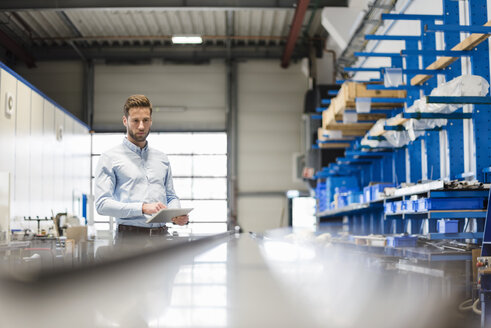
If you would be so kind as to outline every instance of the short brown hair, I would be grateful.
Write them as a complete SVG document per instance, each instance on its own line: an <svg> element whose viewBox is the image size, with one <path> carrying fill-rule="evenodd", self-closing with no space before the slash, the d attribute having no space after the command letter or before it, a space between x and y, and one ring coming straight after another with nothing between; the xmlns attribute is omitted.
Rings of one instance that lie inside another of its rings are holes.
<svg viewBox="0 0 491 328"><path fill-rule="evenodd" d="M148 107L150 110L150 116L152 113L152 105L150 101L145 95L137 94L138 95L133 95L129 97L126 101L124 105L124 114L127 119L129 115L129 111L131 108L144 107Z"/></svg>

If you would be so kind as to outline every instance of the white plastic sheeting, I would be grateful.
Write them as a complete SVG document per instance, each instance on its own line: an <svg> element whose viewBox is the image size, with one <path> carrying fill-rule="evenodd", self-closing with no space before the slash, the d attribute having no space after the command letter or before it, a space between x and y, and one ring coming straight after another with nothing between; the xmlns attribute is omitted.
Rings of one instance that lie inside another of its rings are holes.
<svg viewBox="0 0 491 328"><path fill-rule="evenodd" d="M410 119L403 124L403 125L408 133L411 142L420 136L423 135L425 130L434 129L443 126L447 124L447 119Z"/></svg>
<svg viewBox="0 0 491 328"><path fill-rule="evenodd" d="M472 75L464 75L457 77L447 83L442 84L431 91L431 96L485 96L489 90L489 84L485 79L480 76ZM463 104L451 104L427 103L425 96L415 101L413 105L406 109L406 112L438 113L451 113L463 106Z"/></svg>
<svg viewBox="0 0 491 328"><path fill-rule="evenodd" d="M438 128L446 125L448 120L439 118L441 119L409 119L403 123L405 131L387 131L383 134L386 140L368 140L366 136L362 139L361 144L371 147L401 147L423 135L426 130ZM446 83L444 83L432 90L430 96L450 96L454 97L461 96L484 96L488 94L489 90L489 84L485 79L480 76L472 75L462 75ZM415 101L413 105L404 110L408 113L441 113L446 114L451 113L462 107L464 104L449 104L427 103L425 96ZM392 118L378 120L374 126L370 129L368 135L379 135L385 125L396 125L398 121L403 117L401 113Z"/></svg>

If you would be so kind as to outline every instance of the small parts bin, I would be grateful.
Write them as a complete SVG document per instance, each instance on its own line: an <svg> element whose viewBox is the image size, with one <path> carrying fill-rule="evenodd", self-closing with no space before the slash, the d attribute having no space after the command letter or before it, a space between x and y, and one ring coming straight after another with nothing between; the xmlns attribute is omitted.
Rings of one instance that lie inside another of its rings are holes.
<svg viewBox="0 0 491 328"><path fill-rule="evenodd" d="M477 209L483 209L485 202L485 198L421 198L417 200L416 212L423 212L433 210L454 210Z"/></svg>
<svg viewBox="0 0 491 328"><path fill-rule="evenodd" d="M438 221L438 226L437 226L439 234L440 233L457 233L458 231L458 220L442 219Z"/></svg>
<svg viewBox="0 0 491 328"><path fill-rule="evenodd" d="M397 201L385 204L384 210L385 214L397 214L404 213L425 212L433 210L476 210L485 208L485 198L421 198L416 200L409 200Z"/></svg>
<svg viewBox="0 0 491 328"><path fill-rule="evenodd" d="M371 187L369 186L367 186L363 188L363 192L364 202L367 203L371 201L370 197L371 193Z"/></svg>
<svg viewBox="0 0 491 328"><path fill-rule="evenodd" d="M416 247L418 238L414 236L388 236L387 239L387 246L392 247Z"/></svg>
<svg viewBox="0 0 491 328"><path fill-rule="evenodd" d="M351 191L348 194L348 204L361 203L365 202L364 201L363 192Z"/></svg>
<svg viewBox="0 0 491 328"><path fill-rule="evenodd" d="M394 202L384 203L384 213L387 214L394 214L396 210L395 204Z"/></svg>
<svg viewBox="0 0 491 328"><path fill-rule="evenodd" d="M318 200L318 212L322 212L328 210L328 205L326 189L326 183L319 182L317 185L315 193Z"/></svg>

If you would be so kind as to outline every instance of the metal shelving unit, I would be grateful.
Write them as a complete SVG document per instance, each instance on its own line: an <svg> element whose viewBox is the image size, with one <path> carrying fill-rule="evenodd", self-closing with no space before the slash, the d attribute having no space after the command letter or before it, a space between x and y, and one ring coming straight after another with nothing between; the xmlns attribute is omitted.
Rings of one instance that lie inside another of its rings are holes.
<svg viewBox="0 0 491 328"><path fill-rule="evenodd" d="M482 182L486 182L491 160L491 127L485 123L491 121L491 111L485 106L491 102L491 97L438 97L428 95L437 85L436 75L443 74L447 81L462 74L459 59L465 57L470 59L472 74L481 76L489 82L489 49L486 40L491 29L483 12L486 7L486 0L469 1L470 26L459 26L459 9L457 1L443 0L443 15L381 14L382 20L410 20L419 22L420 35L365 35L366 40L403 41L406 47L399 53L356 52L354 56L390 58L391 68L400 68L408 83L397 87L386 87L372 79L366 90L406 90L406 97L398 99L371 98L372 101L393 102L403 102L410 107L423 93L428 103L470 104L474 107L471 112L460 109L451 114L433 113L407 113L402 110L402 120L396 125L386 125L381 135L368 137L372 140L385 140L384 133L388 131L404 131L402 124L410 119L428 119L445 118L450 123L440 128L428 130L420 137L401 148L374 148L368 149L360 144L361 136L350 141L344 140L345 156L323 169L323 174L318 176L321 181L334 177L356 175L361 188L372 181L400 183L416 183L423 179L423 166L440 187L434 185L432 189L443 188L440 173L442 151L448 152L449 179L463 180L471 176ZM432 211L412 213L383 214L387 200L359 203L318 213L318 217L325 220L341 216L347 217L350 232L359 234L386 233L406 233L421 234L423 222L427 225L427 238L481 239L486 214L483 209L470 210ZM475 145L474 172L464 172L464 120L472 120ZM435 228L436 219L459 219L459 234L439 234ZM373 71L379 73L381 82L386 67L353 67L344 69L348 72ZM408 191L406 195L398 194L395 194L405 201L412 195L431 198L435 191ZM443 30L444 49L437 49L435 33ZM475 231L464 231L463 221L476 220ZM318 144L339 145L340 140L327 139ZM389 117L401 113L396 107L385 111ZM447 150L440 145L443 131L447 138ZM460 32L474 33L461 40ZM453 198L456 192L450 192L442 197ZM323 105L330 105L337 100L323 101ZM319 108L320 113L328 108Z"/></svg>
<svg viewBox="0 0 491 328"><path fill-rule="evenodd" d="M320 171L316 178L323 182L348 177L356 177L359 188L350 193L340 191L335 199L326 199L335 206L317 214L320 220L343 217L349 233L347 238L339 241L349 247L371 253L429 262L440 261L469 261L473 259L470 249L482 243L482 256L489 256L490 265L478 284L482 310L481 327L489 327L491 320L491 215L489 209L491 194L487 186L480 185L477 191L461 182L462 189L456 189L442 181L478 180L476 185L491 182L491 96L436 96L430 94L444 78L448 82L464 74L478 75L490 83L489 46L487 40L491 35L491 21L487 22L487 0L474 0L465 2L465 11L458 7L463 3L451 0L442 0L442 15L381 14L381 19L393 22L404 20L417 21L420 29L420 35L364 35L367 42L396 42L404 44L401 52L375 52L357 48L353 56L368 58L373 57L386 57L390 67L363 67L363 60L360 67L349 67L344 69L347 76L361 72L375 72L374 78L364 82L368 92L402 91L406 94L398 99L378 99L384 101L403 102L404 106L385 106L386 122L373 129L375 133L365 132L344 141L345 155ZM362 190L374 182L391 183L399 187L389 192L392 196L374 200L370 197L358 202L340 202L339 197ZM405 248L373 245L370 234L389 236L394 240L396 236L412 235L407 240L417 237L417 244ZM418 129L406 124L433 119L444 119L448 121L434 127L426 126L401 146L391 138ZM321 104L329 107L316 110L332 125L324 127L343 130L342 122L336 116L340 111L332 111L327 118L326 111L336 105L337 99L343 91L342 87L337 96ZM418 104L408 110L419 99L429 104L463 104L453 112L414 112ZM397 70L403 74L406 84L387 87L382 83L389 68ZM421 269L410 263L399 262L398 269L404 270ZM337 142L326 133L324 140L317 147ZM361 129L362 125L351 123L345 130ZM373 108L381 109L375 98L371 98ZM345 105L341 111L354 108ZM463 250L454 245L467 245ZM425 180L433 181L426 184L419 183ZM397 208L394 202L400 202L401 207ZM405 188L399 186L416 184ZM468 21L468 26L459 24ZM460 17L461 11L467 17ZM467 287L471 289L469 280Z"/></svg>

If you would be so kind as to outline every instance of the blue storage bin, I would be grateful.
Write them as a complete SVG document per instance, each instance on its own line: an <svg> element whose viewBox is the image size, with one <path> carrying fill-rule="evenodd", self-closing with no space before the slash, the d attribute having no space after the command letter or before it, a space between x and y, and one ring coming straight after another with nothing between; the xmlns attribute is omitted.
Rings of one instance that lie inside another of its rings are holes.
<svg viewBox="0 0 491 328"><path fill-rule="evenodd" d="M405 209L405 205L403 201L395 201L394 204L394 213L402 213Z"/></svg>
<svg viewBox="0 0 491 328"><path fill-rule="evenodd" d="M387 246L392 247L416 247L418 238L414 236L388 236L387 239Z"/></svg>
<svg viewBox="0 0 491 328"><path fill-rule="evenodd" d="M334 177L335 176L326 178L326 197L328 202L333 202L335 193L339 193L351 191L359 191L358 179L354 176L348 176Z"/></svg>
<svg viewBox="0 0 491 328"><path fill-rule="evenodd" d="M363 192L364 198L364 202L367 203L371 201L371 188L370 186L366 186L365 188L364 186Z"/></svg>
<svg viewBox="0 0 491 328"><path fill-rule="evenodd" d="M340 208L348 206L348 197L349 193L341 193L339 194L338 195L338 208Z"/></svg>
<svg viewBox="0 0 491 328"><path fill-rule="evenodd" d="M348 193L348 204L358 203L362 203L363 201L363 193L361 192L356 191L352 191Z"/></svg>
<svg viewBox="0 0 491 328"><path fill-rule="evenodd" d="M437 229L439 233L457 233L458 231L458 220L442 219L438 221L438 225Z"/></svg>
<svg viewBox="0 0 491 328"><path fill-rule="evenodd" d="M319 182L316 187L315 193L318 200L318 212L322 212L327 210L329 209L326 194L326 183L320 182Z"/></svg>
<svg viewBox="0 0 491 328"><path fill-rule="evenodd" d="M418 200L417 208L418 212L433 210L453 210L476 209L485 209L485 198L422 198Z"/></svg>
<svg viewBox="0 0 491 328"><path fill-rule="evenodd" d="M370 198L372 202L373 201L382 198L381 195L382 194L384 193L384 189L388 187L395 187L395 185L391 183L380 183L371 186Z"/></svg>
<svg viewBox="0 0 491 328"><path fill-rule="evenodd" d="M396 207L394 202L389 202L391 203L385 203L384 206L384 213L387 214L394 214L396 210Z"/></svg>
<svg viewBox="0 0 491 328"><path fill-rule="evenodd" d="M404 200L403 203L402 207L404 212L408 213L409 212L413 212L415 211L414 207L414 200Z"/></svg>
<svg viewBox="0 0 491 328"><path fill-rule="evenodd" d="M414 203L415 209L415 211L418 212L426 212L427 210L427 203L425 198L421 198L417 200L415 200L415 205Z"/></svg>

